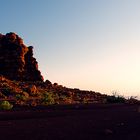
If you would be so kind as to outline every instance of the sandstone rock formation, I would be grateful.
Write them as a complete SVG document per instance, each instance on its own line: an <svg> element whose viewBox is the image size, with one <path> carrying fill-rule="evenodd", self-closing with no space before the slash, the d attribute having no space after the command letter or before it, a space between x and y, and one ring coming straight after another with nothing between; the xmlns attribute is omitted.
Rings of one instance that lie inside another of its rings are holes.
<svg viewBox="0 0 140 140"><path fill-rule="evenodd" d="M43 81L43 77L42 77L40 72L38 69L38 64L36 60L33 56L33 48L32 46L26 47L28 46L24 45L23 40L16 34L12 32L8 33L6 35L0 34L0 75L2 75L12 80L23 81Z"/></svg>

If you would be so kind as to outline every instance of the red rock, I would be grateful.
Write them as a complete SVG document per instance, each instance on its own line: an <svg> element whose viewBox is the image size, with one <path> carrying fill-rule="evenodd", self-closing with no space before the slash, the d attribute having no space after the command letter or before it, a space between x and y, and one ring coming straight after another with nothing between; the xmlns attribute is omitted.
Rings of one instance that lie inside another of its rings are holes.
<svg viewBox="0 0 140 140"><path fill-rule="evenodd" d="M27 92L31 95L33 95L37 93L37 89L35 85L30 85L27 90L29 91Z"/></svg>
<svg viewBox="0 0 140 140"><path fill-rule="evenodd" d="M12 33L8 33L5 35L0 34L0 75L2 75L12 80L29 81L43 81L43 78L40 71L38 69L38 64L36 60L33 56L33 47L27 47L27 46L23 44L23 40L16 34L11 32Z"/></svg>

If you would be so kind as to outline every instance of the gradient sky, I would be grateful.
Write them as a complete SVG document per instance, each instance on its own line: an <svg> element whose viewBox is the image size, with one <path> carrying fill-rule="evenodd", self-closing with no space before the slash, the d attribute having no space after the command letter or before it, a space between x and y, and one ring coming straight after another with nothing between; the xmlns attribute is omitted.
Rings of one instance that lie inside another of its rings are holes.
<svg viewBox="0 0 140 140"><path fill-rule="evenodd" d="M45 79L48 79L53 82L56 82L65 86L70 87L97 91L109 94L114 90L120 92L120 94L127 96L132 95L140 95L140 0L0 0L0 32L4 34L8 32L15 32L24 39L25 44L34 46L35 56L39 64L39 67Z"/></svg>

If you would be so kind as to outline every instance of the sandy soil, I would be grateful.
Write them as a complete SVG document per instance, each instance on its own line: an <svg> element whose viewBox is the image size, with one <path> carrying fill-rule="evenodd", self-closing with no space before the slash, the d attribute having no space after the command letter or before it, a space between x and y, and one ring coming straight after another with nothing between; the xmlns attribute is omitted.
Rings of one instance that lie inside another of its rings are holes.
<svg viewBox="0 0 140 140"><path fill-rule="evenodd" d="M140 140L140 110L139 105L128 105L118 104L120 105L114 104L116 105L80 105L58 106L48 107L45 109L44 107L32 108L23 108L21 109L17 108L12 111L6 111L0 112L0 140L123 140Z"/></svg>

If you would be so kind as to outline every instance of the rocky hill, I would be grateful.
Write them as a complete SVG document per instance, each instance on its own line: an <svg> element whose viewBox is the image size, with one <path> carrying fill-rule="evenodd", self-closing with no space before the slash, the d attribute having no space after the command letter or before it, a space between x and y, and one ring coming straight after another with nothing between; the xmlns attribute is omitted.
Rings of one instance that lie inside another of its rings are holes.
<svg viewBox="0 0 140 140"><path fill-rule="evenodd" d="M126 101L124 97L107 96L97 92L92 91L88 91L82 90L75 88L74 89L65 87L56 83L52 84L49 80L44 81L40 71L38 69L38 64L36 60L33 56L33 47L31 46L28 47L24 44L22 39L16 34L11 32L12 33L7 33L6 35L0 34L0 102L5 100L11 102L15 105L29 105L34 106L38 105L59 104L65 104L86 103L106 103L111 102L109 103L115 102L113 103L120 102L124 102Z"/></svg>
<svg viewBox="0 0 140 140"><path fill-rule="evenodd" d="M43 81L43 78L39 70L38 69L38 64L36 60L33 56L33 47L31 46L27 47L23 42L22 38L21 38L16 34L12 32L8 33L6 35L0 34L0 75L2 75L9 79L13 80L22 81Z"/></svg>
<svg viewBox="0 0 140 140"><path fill-rule="evenodd" d="M61 85L59 85L56 83L52 84L50 81L46 80L45 82L35 81L26 82L22 81L16 81L10 80L2 76L0 76L0 100L7 100L12 101L15 103L19 102L17 101L22 101L22 103L27 104L35 104L39 105L45 102L45 103L49 104L48 103L52 102L51 100L53 99L53 103L62 104L85 103L103 103L107 100L106 99L107 96L97 92L77 89L68 88Z"/></svg>

